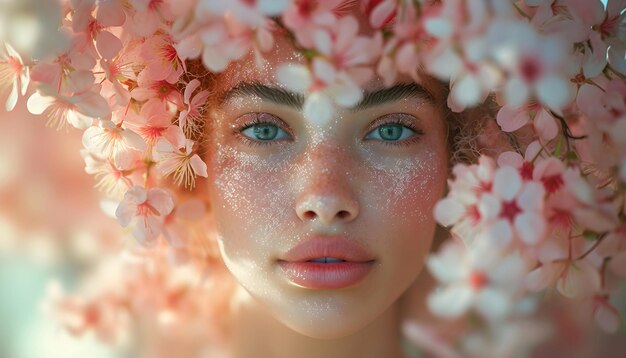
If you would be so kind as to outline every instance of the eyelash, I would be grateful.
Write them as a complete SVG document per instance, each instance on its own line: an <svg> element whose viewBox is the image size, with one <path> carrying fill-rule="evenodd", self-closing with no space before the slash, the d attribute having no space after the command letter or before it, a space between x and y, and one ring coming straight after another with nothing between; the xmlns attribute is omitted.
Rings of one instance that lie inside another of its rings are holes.
<svg viewBox="0 0 626 358"><path fill-rule="evenodd" d="M417 142L424 133L421 129L417 128L415 124L411 121L403 118L398 118L386 119L382 117L373 122L372 129L368 130L367 134L370 134L374 130L380 126L394 124L401 125L410 129L414 132L414 135L408 139L397 141L391 141L377 140L387 146L406 146ZM262 120L256 117L237 128L232 132L248 145L254 146L261 145L271 145L281 141L268 140L264 141L254 140L242 134L243 131L256 125L263 124L272 124L282 129L282 125L278 121L268 120ZM287 130L286 133L292 135Z"/></svg>
<svg viewBox="0 0 626 358"><path fill-rule="evenodd" d="M368 130L367 134L371 133L379 127L385 125L396 124L411 129L414 133L414 135L408 139L403 140L399 141L378 141L387 146L407 146L417 142L424 133L421 129L417 128L417 126L411 121L401 117L397 118L386 119L385 116L374 121L372 125L372 129Z"/></svg>
<svg viewBox="0 0 626 358"><path fill-rule="evenodd" d="M253 120L247 122L240 127L237 128L232 132L248 145L254 146L257 145L265 145L263 146L275 144L277 141L268 140L264 141L254 140L242 134L243 131L247 129L256 125L263 124L270 124L275 125L280 128L282 128L281 123L278 123L278 121L264 120L259 119L257 115ZM286 132L290 135L292 133Z"/></svg>

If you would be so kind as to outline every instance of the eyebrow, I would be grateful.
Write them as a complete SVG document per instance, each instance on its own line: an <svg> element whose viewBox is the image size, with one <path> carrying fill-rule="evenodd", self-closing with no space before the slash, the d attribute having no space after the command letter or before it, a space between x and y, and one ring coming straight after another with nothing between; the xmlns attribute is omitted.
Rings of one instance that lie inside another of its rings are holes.
<svg viewBox="0 0 626 358"><path fill-rule="evenodd" d="M267 101L280 105L284 105L300 111L305 103L305 96L300 93L292 92L280 87L267 85L257 82L241 82L224 93L219 103L223 103L234 97L238 97L255 96ZM365 91L362 100L355 106L351 108L351 111L358 111L384 104L396 102L408 98L417 98L425 102L432 104L436 103L433 95L425 88L417 83L398 83L388 87L369 91Z"/></svg>

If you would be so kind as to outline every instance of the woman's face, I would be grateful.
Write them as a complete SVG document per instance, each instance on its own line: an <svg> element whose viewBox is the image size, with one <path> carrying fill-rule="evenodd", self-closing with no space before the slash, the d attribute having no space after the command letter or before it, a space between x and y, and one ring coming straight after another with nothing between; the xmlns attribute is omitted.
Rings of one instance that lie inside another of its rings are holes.
<svg viewBox="0 0 626 358"><path fill-rule="evenodd" d="M445 127L433 93L424 85L384 88L380 79L371 80L365 88L367 101L352 109L334 107L332 121L321 125L304 118L299 97L285 92L274 76L277 65L283 62L304 62L286 41L280 41L267 57L264 69L256 69L253 55L230 66L219 80L217 90L224 98L211 114L208 137L209 192L222 257L237 281L278 320L295 331L316 338L337 338L351 334L365 327L391 306L412 283L420 272L432 241L436 225L432 213L435 203L444 193L448 166ZM367 275L358 282L339 288L310 288L295 283L278 264L291 248L314 237L319 240L341 238L354 242L367 250L375 261Z"/></svg>

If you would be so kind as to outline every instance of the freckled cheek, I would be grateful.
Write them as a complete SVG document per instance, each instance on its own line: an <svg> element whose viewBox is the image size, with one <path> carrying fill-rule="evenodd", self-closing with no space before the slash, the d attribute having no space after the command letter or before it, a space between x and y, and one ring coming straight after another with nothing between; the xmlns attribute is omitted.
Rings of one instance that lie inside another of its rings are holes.
<svg viewBox="0 0 626 358"><path fill-rule="evenodd" d="M442 195L445 187L446 177L438 156L429 156L422 159L417 159L399 163L396 168L389 170L372 170L373 188L369 191L373 197L369 200L376 203L377 207L384 208L394 220L404 224L430 222L434 205Z"/></svg>
<svg viewBox="0 0 626 358"><path fill-rule="evenodd" d="M435 152L429 152L413 158L395 162L393 166L385 169L373 168L369 174L371 186L367 192L368 196L363 198L366 204L364 208L368 213L367 217L375 217L377 221L385 224L376 226L389 231L377 233L386 240L382 245L386 247L390 255L402 262L406 260L415 260L417 255L421 256L426 254L429 249L435 229L436 223L433 217L433 208L444 192L446 178L444 157Z"/></svg>
<svg viewBox="0 0 626 358"><path fill-rule="evenodd" d="M289 228L290 222L289 218L290 210L293 210L290 199L291 191L288 187L284 172L275 168L270 171L261 161L251 162L244 156L222 158L216 162L213 170L213 183L210 190L213 203L213 214L227 254L237 258L256 259L262 256L270 255L276 248L276 244L281 239L280 232Z"/></svg>

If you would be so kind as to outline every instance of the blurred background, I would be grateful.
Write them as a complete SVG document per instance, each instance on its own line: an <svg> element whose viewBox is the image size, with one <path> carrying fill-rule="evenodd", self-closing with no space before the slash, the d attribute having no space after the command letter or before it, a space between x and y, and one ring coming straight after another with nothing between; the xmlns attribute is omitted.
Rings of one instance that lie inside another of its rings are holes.
<svg viewBox="0 0 626 358"><path fill-rule="evenodd" d="M82 132L71 127L58 131L45 126L46 118L30 115L26 109L25 99L21 98L15 110L9 113L0 110L0 358L94 357L119 357L118 353L88 334L77 341L43 310L42 304L50 283L56 280L69 291L103 254L103 247L115 251L120 244L120 228L116 221L100 211L98 191L94 189L94 178L84 172L84 162L80 155Z"/></svg>

